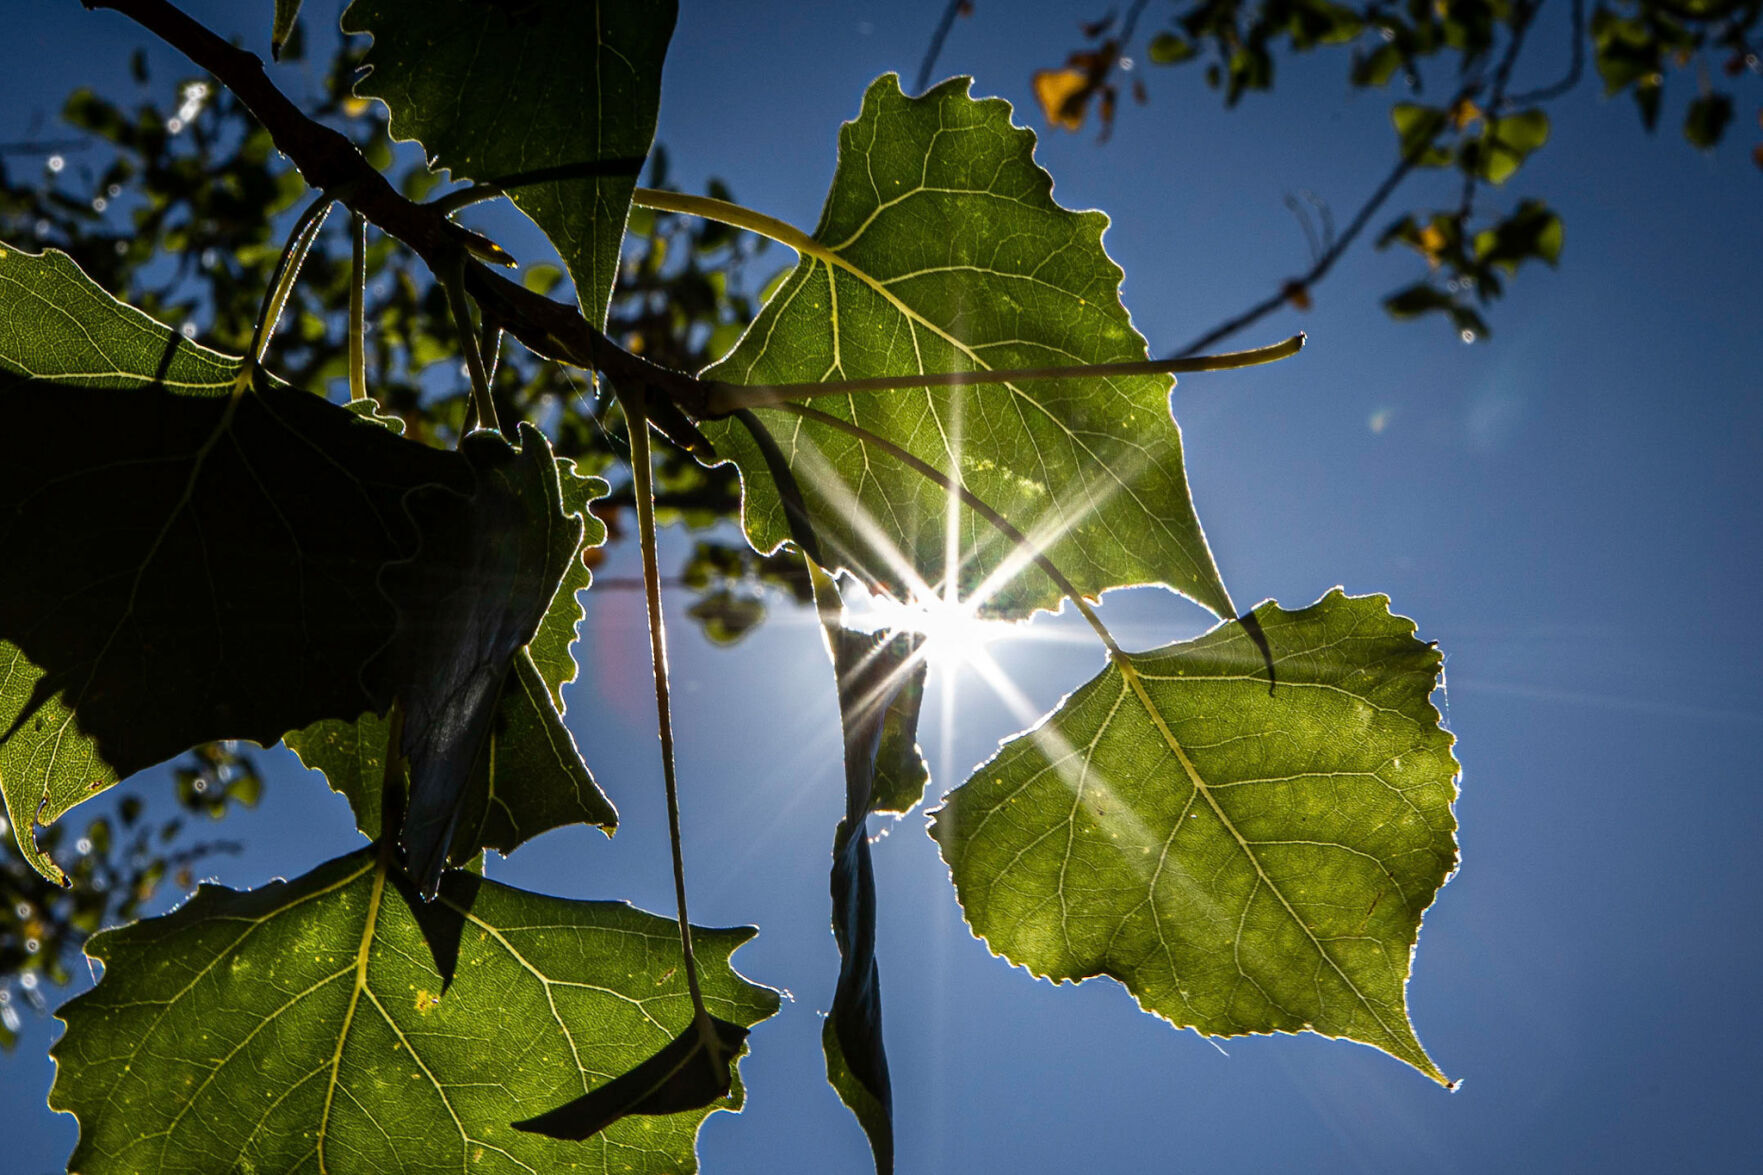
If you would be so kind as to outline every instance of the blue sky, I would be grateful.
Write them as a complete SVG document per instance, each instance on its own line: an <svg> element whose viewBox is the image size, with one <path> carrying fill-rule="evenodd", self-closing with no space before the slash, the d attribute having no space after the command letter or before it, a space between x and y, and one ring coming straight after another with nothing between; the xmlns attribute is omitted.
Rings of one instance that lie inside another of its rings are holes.
<svg viewBox="0 0 1763 1175"><path fill-rule="evenodd" d="M1763 981L1755 742L1763 731L1757 626L1745 619L1763 563L1763 176L1747 157L1757 134L1743 100L1728 143L1704 156L1680 140L1669 104L1658 135L1643 135L1629 100L1601 101L1591 80L1554 109L1554 138L1512 184L1555 205L1567 223L1561 269L1523 272L1491 314L1492 342L1466 347L1441 323L1392 324L1377 299L1416 276L1411 257L1355 248L1305 312L1285 311L1232 342L1244 346L1309 331L1303 355L1273 368L1184 379L1174 398L1198 509L1235 599L1304 606L1334 586L1386 593L1447 655L1447 722L1460 741L1462 869L1426 918L1408 997L1422 1041L1462 1089L1451 1095L1379 1052L1309 1036L1211 1043L1143 1015L1111 981L1057 989L993 958L966 930L921 816L905 817L877 847L883 977L902 1171L1714 1171L1746 1169L1763 1141L1746 1079L1761 1033L1742 1003ZM838 961L827 926L826 857L842 802L831 679L808 617L779 616L735 650L708 649L682 619L672 630L694 921L762 927L736 960L747 975L795 995L753 1038L747 1113L712 1118L701 1147L707 1172L864 1171L863 1137L824 1082L818 1039ZM1154 352L1170 352L1304 268L1308 248L1283 199L1310 190L1346 218L1389 165L1394 146L1385 93L1349 93L1339 56L1280 61L1279 89L1226 113L1194 73L1147 69L1151 105L1123 107L1113 140L1046 131L1039 155L1062 203L1109 212L1108 249L1128 274L1123 295ZM686 4L668 63L660 132L681 187L722 175L743 203L811 228L832 172L837 128L880 72L914 73L942 3ZM647 657L639 597L609 592L591 602L569 721L625 822L612 842L584 830L555 833L490 867L498 880L670 909L659 778L640 673ZM124 93L132 25L68 2L13 15L0 139L14 138L80 81ZM1027 77L1078 43L1075 24L1106 5L985 0L950 36L939 74L968 73L1037 126ZM230 885L295 874L357 843L342 802L277 751L265 808L229 822L252 854L217 868ZM44 1110L53 1022L42 1019L0 1067L10 1171L59 1170L74 1140L73 1120ZM922 740L941 791L1023 724L971 673L933 683ZM1100 650L1077 641L1006 644L994 652L1043 712L1100 668ZM1204 614L1164 592L1110 596L1104 614L1128 642L1146 647L1200 632ZM192 8L260 49L267 40L268 1ZM1551 80L1565 62L1565 11L1548 13L1527 85ZM1449 183L1404 189L1389 212L1454 199ZM180 70L155 53L161 101ZM541 255L537 237L508 242L522 258Z"/></svg>

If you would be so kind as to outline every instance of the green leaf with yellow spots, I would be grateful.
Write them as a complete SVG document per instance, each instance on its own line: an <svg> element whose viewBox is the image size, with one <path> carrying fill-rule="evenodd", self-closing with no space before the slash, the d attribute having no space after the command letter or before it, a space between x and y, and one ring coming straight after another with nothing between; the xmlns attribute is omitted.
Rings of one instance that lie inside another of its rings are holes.
<svg viewBox="0 0 1763 1175"><path fill-rule="evenodd" d="M368 849L329 862L303 877L242 892L209 885L175 913L94 936L87 951L105 965L101 982L60 1009L68 1029L54 1051L59 1067L50 1105L80 1119L80 1140L69 1167L89 1175L223 1171L448 1173L693 1172L697 1129L712 1111L740 1107L740 1085L720 1105L671 1115L622 1119L584 1143L559 1142L510 1125L618 1077L670 1040L692 1018L675 923L620 903L571 901L513 889L462 871L447 874L435 903L421 903L407 879ZM777 993L745 981L728 961L754 931L694 929L694 945L707 1005L719 1018L748 1027L777 1011Z"/></svg>

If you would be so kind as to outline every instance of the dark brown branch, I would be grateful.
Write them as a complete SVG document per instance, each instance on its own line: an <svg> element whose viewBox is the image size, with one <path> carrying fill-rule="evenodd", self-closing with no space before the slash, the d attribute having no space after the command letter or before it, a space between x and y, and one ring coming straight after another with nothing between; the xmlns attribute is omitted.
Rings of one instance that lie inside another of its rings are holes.
<svg viewBox="0 0 1763 1175"><path fill-rule="evenodd" d="M1412 145L1359 210L1341 234L1304 274L1287 282L1275 293L1209 331L1176 352L1176 358L1191 356L1238 332L1286 304L1294 288L1308 290L1323 278L1366 226L1372 217L1432 147L1433 139L1429 138ZM1464 85L1447 105L1446 110L1473 94L1480 83L1472 82Z"/></svg>
<svg viewBox="0 0 1763 1175"><path fill-rule="evenodd" d="M466 287L484 315L540 356L606 372L612 378L647 384L690 413L703 405L704 389L693 377L658 366L620 348L585 319L577 308L541 296L493 272L476 258L500 252L492 243L451 221L441 207L409 201L369 164L347 136L304 115L269 79L259 57L226 41L165 0L81 0L88 9L111 9L127 16L208 71L243 102L310 186L325 192L416 252L439 278L466 252Z"/></svg>
<svg viewBox="0 0 1763 1175"><path fill-rule="evenodd" d="M1432 137L1414 143L1356 213L1343 232L1315 261L1309 270L1283 284L1278 292L1260 301L1196 339L1176 353L1176 358L1193 355L1240 331L1286 304L1294 289L1308 291L1328 273L1382 206L1431 149L1437 137L1436 131ZM1526 4L1515 19L1513 35L1496 70L1496 85L1501 95L1523 45L1526 33L1540 3ZM1476 94L1482 84L1478 79L1463 84L1443 108L1449 111Z"/></svg>

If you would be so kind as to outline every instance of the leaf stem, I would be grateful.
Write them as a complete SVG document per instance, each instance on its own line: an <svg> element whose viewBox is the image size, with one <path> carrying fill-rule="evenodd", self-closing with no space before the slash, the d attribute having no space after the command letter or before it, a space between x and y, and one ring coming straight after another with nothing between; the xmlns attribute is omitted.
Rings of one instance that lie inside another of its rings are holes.
<svg viewBox="0 0 1763 1175"><path fill-rule="evenodd" d="M260 365L294 284L299 270L335 198L332 193L322 193L305 209L297 220L272 273L254 329L249 355L249 365L253 367Z"/></svg>
<svg viewBox="0 0 1763 1175"><path fill-rule="evenodd" d="M738 204L712 197L641 187L636 187L632 195L632 203L642 207L691 215L744 229L777 241L807 255L821 257L827 253L827 249L808 234L784 221Z"/></svg>
<svg viewBox="0 0 1763 1175"><path fill-rule="evenodd" d="M1096 633L1113 659L1124 657L1123 650L1102 621L1092 605L1038 546L1001 514L959 481L894 443L860 426L806 405L784 402L776 407L781 410L843 432L886 453L945 490L958 496L964 505L989 523L1026 553L1071 602Z"/></svg>
<svg viewBox="0 0 1763 1175"><path fill-rule="evenodd" d="M769 407L784 401L860 392L936 386L962 386L1082 377L1131 376L1229 370L1279 361L1297 353L1305 346L1306 336L1302 332L1281 342L1258 348L1207 356L1190 356L1167 359L1000 370L983 369L965 372L904 374L835 381L773 385L759 384L730 384L706 380L710 415L726 414L738 408Z"/></svg>
<svg viewBox="0 0 1763 1175"><path fill-rule="evenodd" d="M466 255L462 248L457 254L454 263L445 267L443 282L472 385L477 427L501 431L477 334L472 321L470 304L464 286Z"/></svg>
<svg viewBox="0 0 1763 1175"><path fill-rule="evenodd" d="M625 413L631 449L631 459L649 630L677 914L686 980L702 1042L712 1058L720 1057L723 1051L702 996L696 965L688 916L680 813L670 701L669 676L659 574L650 441L644 389L628 390L625 386L613 385Z"/></svg>
<svg viewBox="0 0 1763 1175"><path fill-rule="evenodd" d="M349 315L348 358L350 397L352 403L368 399L365 366L365 289L366 267L365 247L366 237L366 219L358 212L352 211L350 215L351 249L351 272L349 292Z"/></svg>

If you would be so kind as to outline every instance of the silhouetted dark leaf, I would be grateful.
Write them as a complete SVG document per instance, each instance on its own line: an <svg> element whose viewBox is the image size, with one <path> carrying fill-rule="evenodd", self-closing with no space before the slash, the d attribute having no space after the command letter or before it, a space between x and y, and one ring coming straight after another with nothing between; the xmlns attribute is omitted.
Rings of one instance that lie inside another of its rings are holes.
<svg viewBox="0 0 1763 1175"><path fill-rule="evenodd" d="M557 1108L527 1120L511 1123L514 1129L562 1140L585 1141L630 1115L669 1115L710 1106L730 1093L732 1060L741 1053L749 1028L711 1016L716 1044L708 1046L696 1022L690 1024L655 1054L613 1080Z"/></svg>
<svg viewBox="0 0 1763 1175"><path fill-rule="evenodd" d="M371 71L357 84L357 93L386 102L394 136L420 141L433 167L450 169L454 178L506 184L510 197L550 238L574 279L578 299L590 322L604 324L634 184L653 137L660 96L661 67L675 19L675 0L627 0L614 4L586 4L573 0L531 0L516 4L440 0L414 5L387 0L355 0L343 17L345 30L374 36L365 60Z"/></svg>
<svg viewBox="0 0 1763 1175"><path fill-rule="evenodd" d="M279 60L282 48L292 34L303 0L275 0L274 17L271 42L272 57Z"/></svg>
<svg viewBox="0 0 1763 1175"><path fill-rule="evenodd" d="M838 687L844 745L847 808L835 834L831 880L834 932L841 954L841 967L832 1005L822 1032L828 1079L868 1135L878 1173L891 1172L894 1160L891 1086L884 1045L876 943L876 896L867 821L872 811L907 811L921 798L929 775L915 741L926 667L918 652L923 638L903 635L890 638L827 625Z"/></svg>
<svg viewBox="0 0 1763 1175"><path fill-rule="evenodd" d="M410 792L401 838L413 876L425 894L432 894L446 861L474 765L486 742L515 654L531 640L569 565L577 560L582 533L580 518L564 512L555 459L541 432L523 422L518 450L494 433L477 432L463 438L460 451L476 475L469 494L423 489L410 496L407 509L426 540L410 561L388 566L381 581L399 607L397 638L386 665L403 707L401 753L409 762Z"/></svg>
<svg viewBox="0 0 1763 1175"><path fill-rule="evenodd" d="M1686 114L1684 125L1685 138L1693 145L1705 151L1717 145L1733 116L1733 104L1729 95L1719 92L1712 92L1697 97L1691 104Z"/></svg>
<svg viewBox="0 0 1763 1175"><path fill-rule="evenodd" d="M54 865L35 851L31 831L131 773L206 741L235 737L273 745L289 728L384 707L397 683L369 672L396 640L397 610L378 582L383 568L418 555L426 539L405 509L409 496L422 491L440 502L424 523L450 529L477 488L469 460L406 441L310 394L264 380L240 386L241 361L199 347L100 291L63 254L28 255L0 245L0 402L9 425L0 438L0 652L12 667L0 696L0 784L19 844L40 870L56 877ZM420 598L424 585L408 580L407 595ZM100 419L102 431L71 425Z"/></svg>

